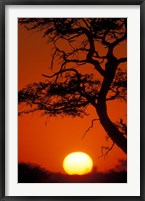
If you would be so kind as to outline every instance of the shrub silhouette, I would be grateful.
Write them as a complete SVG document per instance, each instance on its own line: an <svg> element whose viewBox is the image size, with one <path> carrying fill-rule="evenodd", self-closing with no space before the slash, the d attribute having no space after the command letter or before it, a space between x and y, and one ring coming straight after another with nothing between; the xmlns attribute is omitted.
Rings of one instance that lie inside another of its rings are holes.
<svg viewBox="0 0 145 201"><path fill-rule="evenodd" d="M18 168L18 183L126 183L127 181L127 172L125 171L117 172L113 170L109 171L106 173L96 172L94 171L88 174L84 175L67 175L59 173L56 173L50 172L42 168L37 165L32 164L28 163L29 164L23 163L19 163Z"/></svg>

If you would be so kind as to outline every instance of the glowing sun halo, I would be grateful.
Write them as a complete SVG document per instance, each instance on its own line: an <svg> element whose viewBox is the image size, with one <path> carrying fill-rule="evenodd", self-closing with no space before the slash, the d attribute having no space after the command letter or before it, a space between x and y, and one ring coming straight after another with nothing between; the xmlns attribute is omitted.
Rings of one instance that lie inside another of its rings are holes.
<svg viewBox="0 0 145 201"><path fill-rule="evenodd" d="M70 175L77 174L77 175L81 175L89 173L92 169L93 165L93 162L91 158L88 154L81 152L75 152L68 154L64 159L63 163L63 167L66 173Z"/></svg>

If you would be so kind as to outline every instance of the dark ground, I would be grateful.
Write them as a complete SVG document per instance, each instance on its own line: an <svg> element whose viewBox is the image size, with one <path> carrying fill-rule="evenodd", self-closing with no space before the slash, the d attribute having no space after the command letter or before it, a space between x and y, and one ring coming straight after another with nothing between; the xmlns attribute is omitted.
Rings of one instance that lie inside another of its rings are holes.
<svg viewBox="0 0 145 201"><path fill-rule="evenodd" d="M56 173L50 172L36 165L23 163L19 163L18 168L18 183L127 183L127 172L125 171L116 171L112 170L106 173L96 172L98 171L92 171L91 173L84 175L67 175L60 173Z"/></svg>

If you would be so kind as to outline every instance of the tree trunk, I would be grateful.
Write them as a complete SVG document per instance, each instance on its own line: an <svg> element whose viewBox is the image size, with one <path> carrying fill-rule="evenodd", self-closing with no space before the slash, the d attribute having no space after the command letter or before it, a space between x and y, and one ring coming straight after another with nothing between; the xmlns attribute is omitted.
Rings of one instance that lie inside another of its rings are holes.
<svg viewBox="0 0 145 201"><path fill-rule="evenodd" d="M121 148L124 153L127 154L127 140L123 135L115 126L111 121L108 116L106 108L106 103L104 102L105 103L100 102L102 103L98 103L96 108L100 121L100 122L104 128L108 135L117 146Z"/></svg>
<svg viewBox="0 0 145 201"><path fill-rule="evenodd" d="M100 121L100 122L109 136L116 145L126 154L127 154L127 138L123 136L123 134L118 130L114 124L110 119L108 116L107 112L106 97L109 90L112 82L114 78L116 70L118 65L116 61L118 60L114 60L114 62L108 62L108 64L106 64L110 67L108 69L107 67L101 89L100 90L98 97L98 101L95 107L99 117ZM112 63L113 65L110 64Z"/></svg>

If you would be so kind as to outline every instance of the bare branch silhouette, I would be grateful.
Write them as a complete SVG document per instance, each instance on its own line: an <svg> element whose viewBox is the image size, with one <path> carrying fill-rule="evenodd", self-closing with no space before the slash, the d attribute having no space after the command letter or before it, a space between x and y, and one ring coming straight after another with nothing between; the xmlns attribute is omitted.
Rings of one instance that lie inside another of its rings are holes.
<svg viewBox="0 0 145 201"><path fill-rule="evenodd" d="M110 147L106 146L102 146L101 149L101 151L102 155L98 158L104 157L104 159L113 148L114 146L114 141Z"/></svg>
<svg viewBox="0 0 145 201"><path fill-rule="evenodd" d="M98 119L93 119L91 122L91 126L87 129L82 137L82 141L86 135L86 133L90 131L91 128L93 128L94 122L95 121L100 120Z"/></svg>

